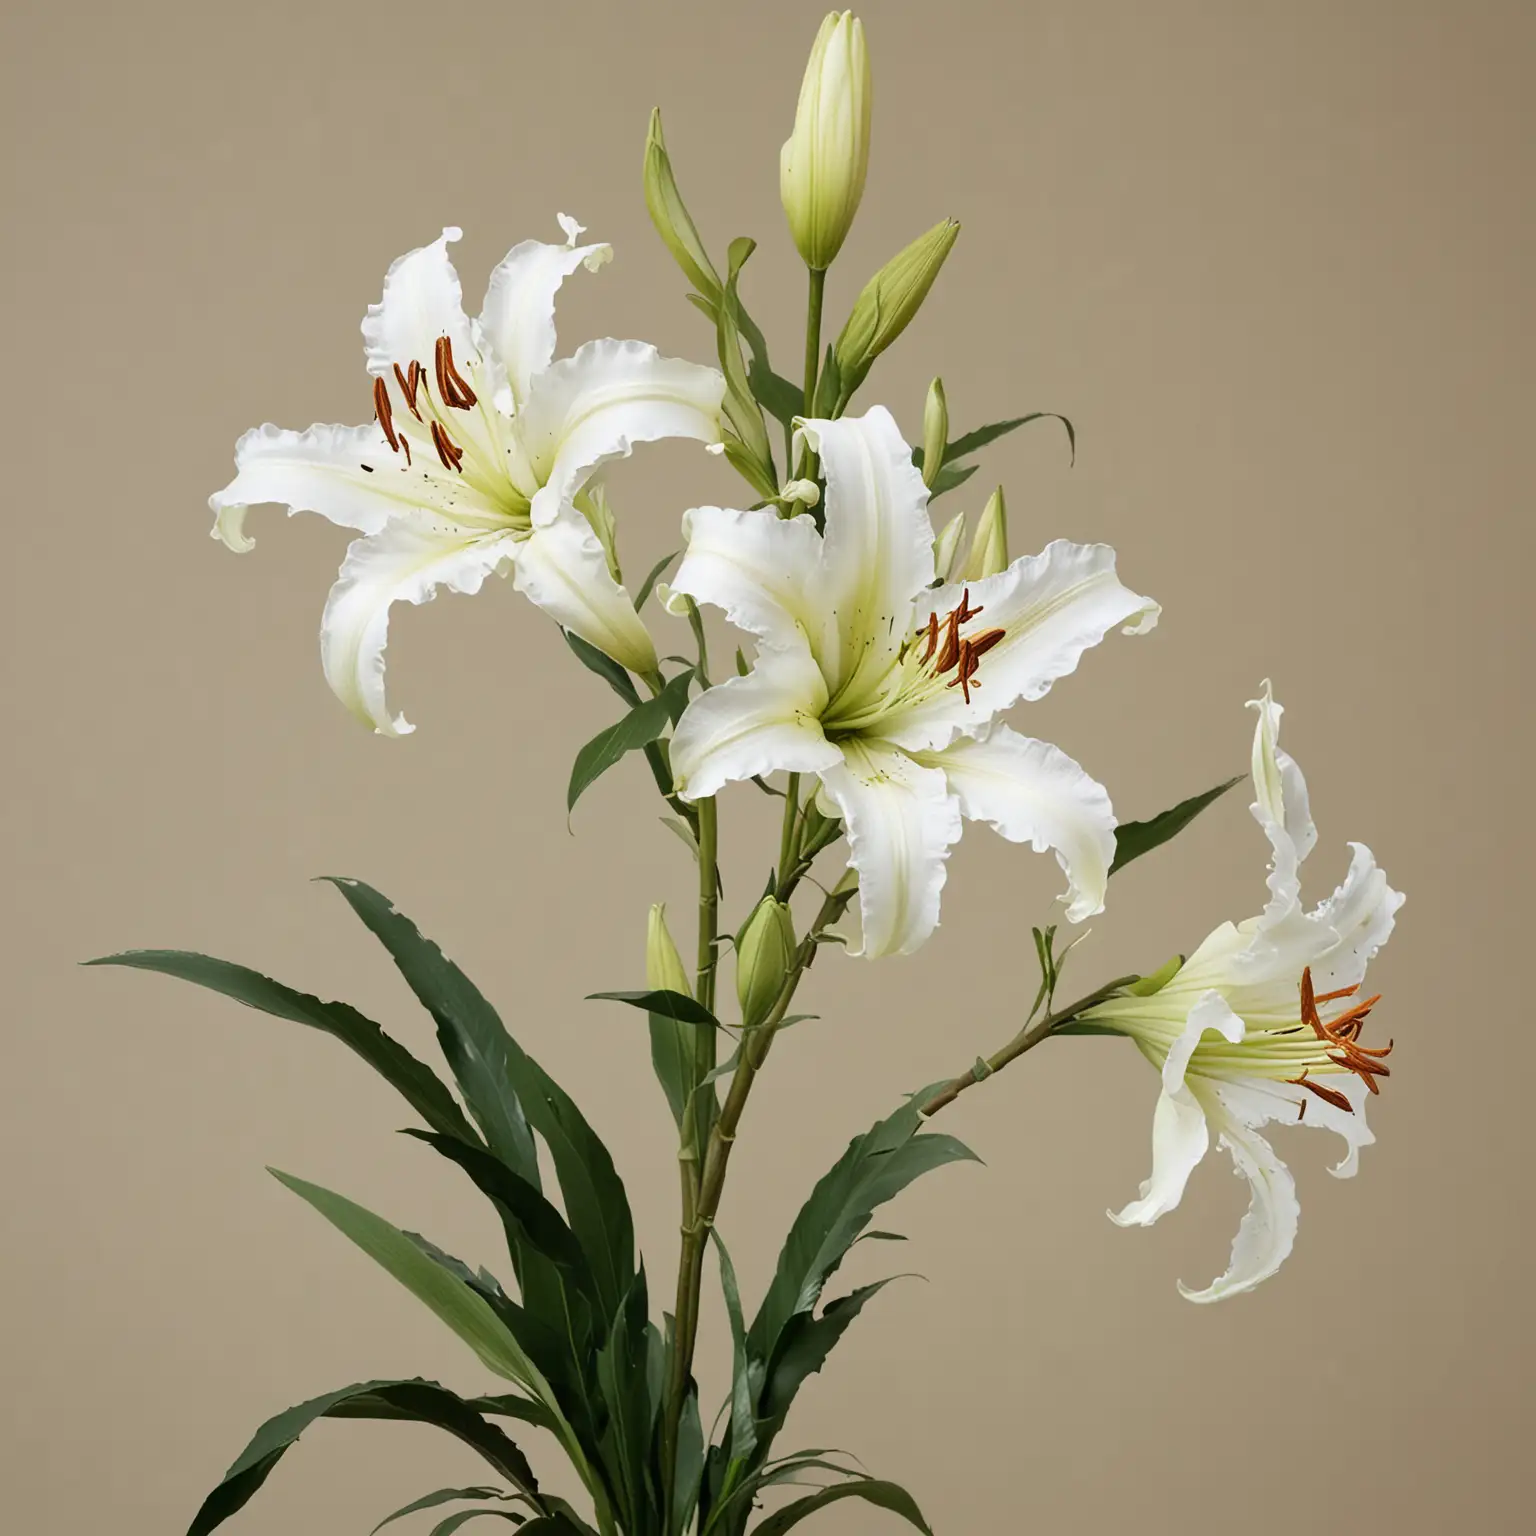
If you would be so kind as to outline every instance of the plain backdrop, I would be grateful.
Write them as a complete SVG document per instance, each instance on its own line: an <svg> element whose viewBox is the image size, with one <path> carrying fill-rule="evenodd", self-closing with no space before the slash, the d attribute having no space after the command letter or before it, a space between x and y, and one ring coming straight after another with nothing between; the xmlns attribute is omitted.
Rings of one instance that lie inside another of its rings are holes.
<svg viewBox="0 0 1536 1536"><path fill-rule="evenodd" d="M1321 830L1308 891L1327 893L1363 839L1410 899L1372 980L1397 1051L1359 1179L1329 1180L1324 1137L1279 1132L1304 1208L1295 1256L1257 1294L1197 1309L1174 1290L1219 1272L1246 1192L1215 1157L1158 1228L1121 1232L1104 1218L1146 1175L1156 1078L1122 1041L1061 1041L964 1099L949 1123L986 1161L936 1174L880 1218L912 1241L860 1247L845 1279L905 1270L803 1395L784 1445L842 1446L911 1487L941 1532L1526 1531L1531 1355L1529 832L1534 9L1520 0L874 4L875 143L864 210L829 283L829 329L877 264L943 215L964 228L925 312L870 382L913 435L930 375L944 374L957 428L1037 408L1068 412L1080 430L1076 467L1049 425L1011 436L940 510L976 509L994 479L1007 484L1016 553L1061 535L1114 542L1128 582L1166 605L1154 636L1109 642L1020 723L1078 756L1134 818L1245 768L1255 689L1272 676ZM83 957L140 944L208 949L366 1009L425 1052L430 1036L386 961L317 874L366 877L444 942L608 1137L628 1178L657 1295L668 1292L677 1243L670 1120L649 1076L644 1021L580 997L640 980L646 903L669 899L686 927L692 869L633 762L563 815L569 760L615 705L511 586L396 613L390 684L419 731L403 743L371 738L325 689L314 634L346 536L318 519L252 514L258 549L239 560L208 539L205 497L228 479L234 438L252 424L367 419L358 323L390 260L455 222L468 300L505 249L574 213L617 252L609 269L571 281L558 311L563 349L612 333L707 361L714 342L645 216L639 168L649 109L661 104L682 187L712 248L755 235L745 293L793 373L804 280L781 223L776 171L818 5L341 1L7 3L0 32L4 119L5 1015L0 1034L0 1524L28 1532L174 1533L268 1413L354 1379L418 1373L484 1391L486 1376L453 1337L262 1170L292 1169L494 1265L496 1235L452 1171L395 1133L406 1112L338 1045L158 977L75 968ZM1011 1035L1034 980L1028 925L1051 918L1055 865L973 827L952 860L941 931L917 957L874 965L827 953L749 1111L721 1224L753 1299L793 1210L856 1129ZM1238 791L1172 846L1125 873L1073 963L1080 983L1154 966L1262 902L1265 847ZM417 1492L482 1476L474 1456L422 1428L328 1423L311 1432L233 1529L256 1533L362 1530ZM686 505L742 496L731 473L688 444L641 451L611 481L631 570L674 548ZM727 910L737 916L767 865L772 807L746 786L726 798ZM701 1363L708 1402L725 1387L725 1321L711 1301ZM823 1530L893 1530L888 1515L843 1505Z"/></svg>

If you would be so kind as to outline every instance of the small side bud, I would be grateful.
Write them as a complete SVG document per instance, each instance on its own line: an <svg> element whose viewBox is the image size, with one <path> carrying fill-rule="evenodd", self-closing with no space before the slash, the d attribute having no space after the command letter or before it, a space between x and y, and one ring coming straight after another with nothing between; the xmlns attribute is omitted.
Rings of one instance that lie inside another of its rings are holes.
<svg viewBox="0 0 1536 1536"><path fill-rule="evenodd" d="M687 973L666 922L664 904L654 904L649 910L646 958L646 985L653 990L666 990L692 997L692 992Z"/></svg>
<svg viewBox="0 0 1536 1536"><path fill-rule="evenodd" d="M960 224L946 219L915 240L877 272L858 297L834 348L845 400L865 379L875 359L899 337L918 311L958 236Z"/></svg>
<svg viewBox="0 0 1536 1536"><path fill-rule="evenodd" d="M862 23L849 12L833 13L824 19L810 54L801 88L793 131L781 150L781 198L794 242L808 267L820 271L829 266L841 248L861 201L866 179L870 138L872 83Z"/></svg>
<svg viewBox="0 0 1536 1536"><path fill-rule="evenodd" d="M925 403L923 423L923 478L925 485L931 488L942 466L948 439L949 420L946 397L942 380L936 377L930 385Z"/></svg>
<svg viewBox="0 0 1536 1536"><path fill-rule="evenodd" d="M955 580L960 562L961 549L966 530L966 518L963 511L948 522L934 541L934 553L936 577L942 583L947 584Z"/></svg>
<svg viewBox="0 0 1536 1536"><path fill-rule="evenodd" d="M768 894L760 902L737 939L736 974L737 990L743 1026L750 1028L762 1023L769 1013L782 990L792 964L796 945L792 918L789 907Z"/></svg>
<svg viewBox="0 0 1536 1536"><path fill-rule="evenodd" d="M999 486L989 499L980 517L969 554L961 579L967 581L979 580L1005 570L1009 563L1006 507L1003 489Z"/></svg>

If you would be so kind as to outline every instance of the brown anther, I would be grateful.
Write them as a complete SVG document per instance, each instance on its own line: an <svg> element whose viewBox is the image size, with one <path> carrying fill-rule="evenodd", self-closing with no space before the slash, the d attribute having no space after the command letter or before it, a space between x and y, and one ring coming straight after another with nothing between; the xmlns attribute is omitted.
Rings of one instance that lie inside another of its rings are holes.
<svg viewBox="0 0 1536 1536"><path fill-rule="evenodd" d="M412 459L409 437L402 435L400 439L401 447L404 453L407 468L411 467Z"/></svg>
<svg viewBox="0 0 1536 1536"><path fill-rule="evenodd" d="M1304 1072L1300 1078L1286 1080L1287 1082L1304 1087L1325 1101L1346 1113L1354 1113L1354 1109L1346 1096L1338 1090L1330 1088L1313 1080ZM1302 1112L1304 1115L1305 1101L1302 1101Z"/></svg>
<svg viewBox="0 0 1536 1536"><path fill-rule="evenodd" d="M956 611L959 623L963 624L982 613L985 609L979 606L973 609L969 605L969 591L968 587L963 590L961 603Z"/></svg>
<svg viewBox="0 0 1536 1536"><path fill-rule="evenodd" d="M450 407L460 409L471 409L477 402L477 396L457 370L454 364L451 339L444 334L438 338L435 347L435 365L439 393L444 403Z"/></svg>
<svg viewBox="0 0 1536 1536"><path fill-rule="evenodd" d="M399 451L400 441L393 425L391 404L386 383L383 378L376 378L373 389L376 418L392 451Z"/></svg>
<svg viewBox="0 0 1536 1536"><path fill-rule="evenodd" d="M431 436L439 457L445 468L458 472L463 456L463 450L457 445L438 421L434 420L431 425Z"/></svg>
<svg viewBox="0 0 1536 1536"><path fill-rule="evenodd" d="M939 633L939 627L937 613L930 614L926 632L926 645L921 660L921 664L926 665L933 655L937 646Z"/></svg>
<svg viewBox="0 0 1536 1536"><path fill-rule="evenodd" d="M1328 1058L1333 1064L1357 1075L1373 1095L1381 1092L1375 1078L1390 1076L1390 1070L1381 1060L1392 1052L1394 1041L1382 1048L1367 1048L1358 1043L1365 1020L1381 998L1378 994L1348 1009L1335 1020L1324 1022L1316 1005L1321 1001L1332 1001L1356 995L1359 985L1318 996L1314 993L1310 967L1304 969L1300 989L1301 1015L1302 1023L1312 1028L1317 1038L1330 1048Z"/></svg>
<svg viewBox="0 0 1536 1536"><path fill-rule="evenodd" d="M973 655L978 659L999 643L1005 636L1006 631L1001 628L994 628L972 638L969 643Z"/></svg>
<svg viewBox="0 0 1536 1536"><path fill-rule="evenodd" d="M1360 984L1358 983L1352 986L1316 996L1313 1001L1320 1003L1332 1001L1353 996L1360 990Z"/></svg>
<svg viewBox="0 0 1536 1536"><path fill-rule="evenodd" d="M960 655L961 643L959 637L959 608L950 613L946 621L943 642L933 666L934 675L941 675L955 665Z"/></svg>
<svg viewBox="0 0 1536 1536"><path fill-rule="evenodd" d="M408 372L402 370L398 363L393 365L393 370L408 408L418 421L422 419L417 404L417 394L423 378L423 371L419 362L412 359Z"/></svg>

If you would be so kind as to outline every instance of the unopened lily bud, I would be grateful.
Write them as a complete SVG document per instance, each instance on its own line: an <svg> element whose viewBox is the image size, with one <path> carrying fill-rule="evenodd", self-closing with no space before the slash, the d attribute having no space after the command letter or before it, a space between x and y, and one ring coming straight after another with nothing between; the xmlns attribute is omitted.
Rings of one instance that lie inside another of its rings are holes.
<svg viewBox="0 0 1536 1536"><path fill-rule="evenodd" d="M781 490L779 499L786 503L792 503L808 508L814 507L819 503L821 495L820 486L816 481L807 479L794 479L785 484Z"/></svg>
<svg viewBox="0 0 1536 1536"><path fill-rule="evenodd" d="M790 909L770 894L762 899L738 937L736 964L737 991L744 1028L761 1024L771 1010L783 987L793 961L796 942Z"/></svg>
<svg viewBox="0 0 1536 1536"><path fill-rule="evenodd" d="M1006 569L1009 563L1006 511L1003 489L1000 485L989 499L980 517L961 580L973 581L997 574Z"/></svg>
<svg viewBox="0 0 1536 1536"><path fill-rule="evenodd" d="M687 973L666 923L664 904L654 904L649 910L646 958L646 977L648 987L654 990L666 990L692 996Z"/></svg>
<svg viewBox="0 0 1536 1536"><path fill-rule="evenodd" d="M949 583L955 579L966 529L966 518L963 511L948 522L934 541L935 575L941 583Z"/></svg>
<svg viewBox="0 0 1536 1536"><path fill-rule="evenodd" d="M925 485L931 488L942 466L948 439L949 420L945 392L941 378L935 378L930 385L925 403L923 427L923 477Z"/></svg>
<svg viewBox="0 0 1536 1536"><path fill-rule="evenodd" d="M960 224L953 220L943 220L890 260L869 282L859 296L836 344L835 353L845 399L863 382L876 357L892 344L915 316L959 234Z"/></svg>
<svg viewBox="0 0 1536 1536"><path fill-rule="evenodd" d="M823 21L812 49L801 88L793 132L781 149L781 198L795 244L809 268L825 271L840 250L859 206L866 179L870 138L872 83L862 23L849 12L832 13Z"/></svg>

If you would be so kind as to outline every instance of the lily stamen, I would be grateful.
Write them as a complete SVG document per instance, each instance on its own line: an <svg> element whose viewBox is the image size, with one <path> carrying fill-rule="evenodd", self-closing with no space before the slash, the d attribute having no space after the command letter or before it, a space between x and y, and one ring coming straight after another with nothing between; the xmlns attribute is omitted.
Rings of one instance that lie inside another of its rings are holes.
<svg viewBox="0 0 1536 1536"><path fill-rule="evenodd" d="M431 425L431 436L440 460L445 468L455 472L459 471L463 456L463 449L456 444L440 422L434 419Z"/></svg>
<svg viewBox="0 0 1536 1536"><path fill-rule="evenodd" d="M1375 1078L1390 1076L1390 1070L1381 1060L1392 1052L1394 1041L1381 1048L1366 1048L1358 1043L1364 1022L1380 998L1378 994L1351 1008L1334 1020L1325 1022L1318 1012L1317 1002L1352 996L1358 988L1323 995L1320 1000L1314 993L1310 967L1303 970L1301 985L1301 1022L1311 1027L1319 1040L1333 1048L1326 1054L1333 1064L1358 1076L1372 1094L1381 1092Z"/></svg>
<svg viewBox="0 0 1536 1536"><path fill-rule="evenodd" d="M421 414L416 402L424 371L418 361L411 360L408 373L396 362L392 367L403 397L408 408L418 421L422 420Z"/></svg>
<svg viewBox="0 0 1536 1536"><path fill-rule="evenodd" d="M387 387L383 378L375 378L373 389L376 419L392 451L397 453L400 448L400 440L393 426L392 409Z"/></svg>
<svg viewBox="0 0 1536 1536"><path fill-rule="evenodd" d="M1286 1080L1286 1081L1306 1088L1326 1102L1346 1113L1354 1113L1353 1107L1346 1096L1341 1092L1315 1081L1304 1072L1301 1077ZM1305 1101L1301 1101L1299 1119L1304 1117Z"/></svg>
<svg viewBox="0 0 1536 1536"><path fill-rule="evenodd" d="M439 393L445 405L459 409L470 409L476 405L478 397L456 369L452 354L452 341L447 335L438 337L435 347L435 366Z"/></svg>

